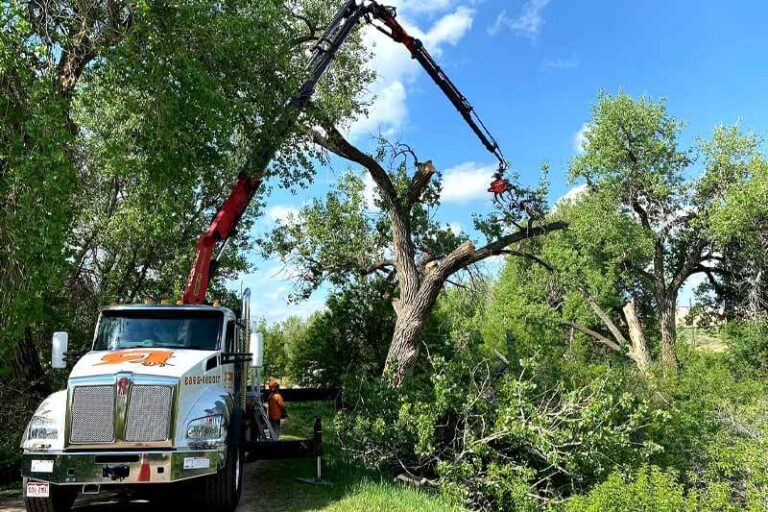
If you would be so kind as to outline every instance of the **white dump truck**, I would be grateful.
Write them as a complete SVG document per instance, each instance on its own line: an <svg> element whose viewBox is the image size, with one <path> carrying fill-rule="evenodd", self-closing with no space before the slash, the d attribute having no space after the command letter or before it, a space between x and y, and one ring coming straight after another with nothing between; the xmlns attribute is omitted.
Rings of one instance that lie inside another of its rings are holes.
<svg viewBox="0 0 768 512"><path fill-rule="evenodd" d="M28 511L69 511L78 493L93 494L115 486L162 485L194 480L188 490L198 492L198 504L209 510L230 511L236 507L241 492L246 445L246 423L255 426L256 438L269 435L268 426L260 420L263 407L257 407L246 422L246 380L252 363L260 365L264 345L259 334L249 335L249 292L245 292L242 319L229 309L204 305L186 306L144 305L108 307L101 312L91 349L72 368L66 389L52 394L40 404L30 421L22 439L23 458L24 500ZM63 367L67 333L54 334L53 366Z"/></svg>

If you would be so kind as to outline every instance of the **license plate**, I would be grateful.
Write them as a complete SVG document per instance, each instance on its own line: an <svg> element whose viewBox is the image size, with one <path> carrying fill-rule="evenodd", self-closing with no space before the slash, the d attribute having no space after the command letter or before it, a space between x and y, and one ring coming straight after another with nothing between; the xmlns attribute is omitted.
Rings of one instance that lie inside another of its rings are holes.
<svg viewBox="0 0 768 512"><path fill-rule="evenodd" d="M48 482L27 482L26 491L26 496L30 498L48 498L50 495L50 488Z"/></svg>
<svg viewBox="0 0 768 512"><path fill-rule="evenodd" d="M31 472L38 473L53 473L54 460L31 460Z"/></svg>
<svg viewBox="0 0 768 512"><path fill-rule="evenodd" d="M210 468L210 460L207 458L184 458L183 469L187 470L190 469L205 469Z"/></svg>

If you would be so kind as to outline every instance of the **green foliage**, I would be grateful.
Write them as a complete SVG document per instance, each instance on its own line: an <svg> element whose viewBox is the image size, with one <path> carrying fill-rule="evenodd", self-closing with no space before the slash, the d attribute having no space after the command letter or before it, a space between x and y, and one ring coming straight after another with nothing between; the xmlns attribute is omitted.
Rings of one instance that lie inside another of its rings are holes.
<svg viewBox="0 0 768 512"><path fill-rule="evenodd" d="M585 496L570 499L562 509L567 512L712 512L746 510L753 511L764 510L765 497L749 485L742 503L734 502L728 488L720 484L713 484L700 488L686 489L675 473L653 466L642 466L629 476L616 472Z"/></svg>
<svg viewBox="0 0 768 512"><path fill-rule="evenodd" d="M392 215L377 187L372 197L367 197L365 179L351 170L340 181L323 199L316 199L302 208L298 214L277 226L261 243L264 255L277 257L301 270L298 298L305 298L325 281L336 287L347 285L360 276L397 271L393 258ZM470 238L466 234L454 233L449 226L435 220L435 211L440 207L441 173L435 171L414 203L408 196L415 177L421 171L409 147L381 139L374 157L386 174L395 195L393 199L413 248L414 265L421 266L444 258ZM475 218L476 229L490 243L505 235L512 225L522 229L523 218L529 214L521 207L503 207L495 203L493 211L487 215ZM546 194L546 180L535 190L519 190L529 209L544 210L543 198ZM544 217L540 210L530 225Z"/></svg>
<svg viewBox="0 0 768 512"><path fill-rule="evenodd" d="M357 381L348 387L345 400L352 408L335 419L343 447L369 467L382 470L407 471L439 480L441 490L455 501L476 507L507 510L533 510L540 505L539 498L561 497L601 481L617 465L634 465L651 459L663 448L648 435L648 427L664 421L667 415L645 398L627 391L630 382L618 371L604 370L602 374L582 375L577 379L553 376L549 354L508 360L485 342L479 328L486 322L482 315L484 300L472 299L470 292L453 290L441 302L431 323L443 338L450 340L452 351L438 344L430 359L413 379L395 391L384 381L374 380ZM524 349L535 355L540 345Z"/></svg>
<svg viewBox="0 0 768 512"><path fill-rule="evenodd" d="M0 423L3 427L4 435L0 436L0 483L16 481L19 477L19 468L21 461L21 453L19 449L22 433L38 404L29 399L29 394L28 390L19 389L9 384L6 380L1 380L0 385L0 402L2 406L0 410Z"/></svg>
<svg viewBox="0 0 768 512"><path fill-rule="evenodd" d="M273 135L271 125L298 86L304 66L294 37L305 29L299 20L291 16L283 2L246 1L213 10L208 2L188 2L177 7L151 1L139 5L136 23L124 42L90 71L78 96L75 118L82 128L81 143L88 149L89 165L100 171L86 175L83 189L91 192L79 216L87 243L81 251L99 251L107 261L109 271L103 277L101 301L135 299L143 293L179 295L191 261L191 243L197 233L204 229L242 170L252 172L253 148L263 147ZM271 174L282 181L311 180L315 154L307 142L292 138L271 169ZM355 94L345 85L340 92L326 86L306 121L311 124L320 115L341 119L356 112ZM239 235L221 263L216 284L248 268L242 252L250 247L249 230L256 211L254 207L239 227ZM342 62L332 68L338 82L364 84L367 74L359 69L362 56L351 43ZM311 1L303 4L318 23L328 15L333 2ZM72 245L81 246L82 233L77 233ZM323 110L330 104L336 109L333 113Z"/></svg>
<svg viewBox="0 0 768 512"><path fill-rule="evenodd" d="M407 471L438 481L443 494L457 503L493 510L538 510L541 505L584 493L583 497L567 501L566 510L736 510L743 506L758 511L768 494L768 424L765 417L766 383L733 373L723 355L682 354L680 375L663 376L648 386L617 371L606 371L580 387L566 382L586 379L585 375L563 375L557 386L530 360L519 363L522 370L513 372L501 361L473 360L463 353L452 362L435 358L433 370L394 392L385 382L360 381L346 396L351 409L335 418L343 448L369 467L396 472ZM563 365L562 371L574 371L573 366Z"/></svg>
<svg viewBox="0 0 768 512"><path fill-rule="evenodd" d="M763 277L768 269L768 253L765 249L768 243L768 162L759 150L763 140L750 133L744 133L736 127L718 127L712 142L704 146L704 153L711 169L702 181L702 194L710 193L712 188L716 189L721 199L713 205L713 212L709 222L709 227L722 246L728 271L717 283L710 280L701 289L702 298L710 302L712 310L722 310L726 319L741 318L753 319L762 317L768 305L768 281Z"/></svg>
<svg viewBox="0 0 768 512"><path fill-rule="evenodd" d="M300 214L301 222L296 218L289 219L278 227L262 245L265 254L277 253L286 261L302 269L298 297L306 297L327 279L334 285L341 286L354 280L363 270L373 266L383 257L380 245L383 241L383 234L376 232L377 228L386 229L378 219L379 215L368 212L366 208L365 184L359 176L349 173L342 178L336 188L327 194L325 200L315 199L310 205L303 207Z"/></svg>
<svg viewBox="0 0 768 512"><path fill-rule="evenodd" d="M619 473L614 473L603 483L589 493L586 497L570 500L565 507L566 512L625 512L647 512L677 512L690 509L682 484L678 483L674 475L665 472L655 467L644 466L639 469L632 479L626 479Z"/></svg>
<svg viewBox="0 0 768 512"><path fill-rule="evenodd" d="M289 364L290 371L300 383L317 385L339 385L346 381L371 378L381 374L394 327L395 318L390 301L391 285L382 281L371 281L355 287L347 288L328 298L327 310L314 318L305 334L292 349Z"/></svg>
<svg viewBox="0 0 768 512"><path fill-rule="evenodd" d="M337 386L360 379L369 379L381 374L394 326L394 314L390 301L393 286L381 280L360 281L331 294L326 301L326 310L316 313L305 321L295 317L265 329L266 363L269 376L284 376L292 383L305 386Z"/></svg>
<svg viewBox="0 0 768 512"><path fill-rule="evenodd" d="M224 3L213 8L209 2L193 1L177 5L146 1L74 8L66 0L42 7L15 1L3 4L0 14L0 84L2 88L0 128L0 229L13 234L0 250L0 354L4 362L24 327L30 326L38 345L56 329L70 330L75 349L86 345L99 307L115 301L140 302L145 296L178 298L190 265L195 237L205 228L240 171L253 171L254 149L276 143L272 124L303 79L307 49L313 41L300 37L324 23L339 6L333 0L304 0L297 2L243 0ZM354 35L320 86L312 110L299 119L310 127L321 120L343 124L362 110L357 94L373 76L362 64L369 55ZM285 143L267 175L281 184L312 181L316 154L310 141L294 132ZM248 267L243 251L250 247L249 228L257 211L255 207L243 220L238 235L221 259L211 295L224 295L225 281ZM119 18L130 14L130 29L113 26ZM3 363L0 376L9 371Z"/></svg>
<svg viewBox="0 0 768 512"><path fill-rule="evenodd" d="M761 375L765 375L768 371L768 324L764 321L755 321L731 322L721 328L720 335L728 347L728 357L737 368L741 366L760 371Z"/></svg>
<svg viewBox="0 0 768 512"><path fill-rule="evenodd" d="M657 101L644 97L635 100L625 93L620 93L614 96L602 93L592 110L592 119L586 132L585 152L574 159L570 168L571 178L584 178L590 183L600 182L616 190L630 203L640 193L648 198L662 202L679 198L683 173L690 162L689 156L678 148L678 140L683 124L669 115L663 100Z"/></svg>
<svg viewBox="0 0 768 512"><path fill-rule="evenodd" d="M339 6L335 0L243 0L215 3L195 0L173 4L152 0L133 2L24 2L13 0L0 6L0 228L7 236L0 249L0 380L12 379L13 350L21 339L30 350L17 380L37 381L41 393L57 379L35 361L35 350L47 355L51 331L69 330L73 353L88 346L99 308L113 302L141 302L145 296L179 298L191 262L194 240L205 229L240 171L254 171L257 149L272 146L281 151L266 173L272 183L307 185L313 178L317 153L300 130L292 131L286 141L276 139L273 123L304 78L306 52L314 43L314 27L322 27ZM356 34L351 39L320 86L311 110L298 120L311 127L321 121L343 124L362 111L358 94L373 77L363 64L369 55ZM237 235L222 257L209 295L227 298L226 281L249 267L243 252L251 246L249 231L258 209L254 207L244 218ZM3 419L0 429L15 438L19 426Z"/></svg>
<svg viewBox="0 0 768 512"><path fill-rule="evenodd" d="M45 62L51 56L44 44L30 44L33 34L22 3L12 2L0 8L0 87L0 166L0 230L7 235L0 249L0 357L0 376L6 374L12 340L18 339L26 327L45 319L45 306L63 282L68 265L66 241L72 225L74 195L76 190L75 170L70 159L73 150L71 133L67 125L68 102L53 86L55 78Z"/></svg>
<svg viewBox="0 0 768 512"><path fill-rule="evenodd" d="M537 496L556 497L598 482L617 464L632 464L646 460L661 448L644 437L645 426L658 414L629 394L622 392L618 384L608 376L580 388L544 388L538 384L532 367L518 377L488 360L473 363L440 363L431 377L431 386L401 388L395 393L384 384L366 384L350 399L356 406L352 413L337 417L337 427L345 447L368 465L381 469L401 468L440 478L440 483L447 495L473 505L498 509L531 509L538 503Z"/></svg>
<svg viewBox="0 0 768 512"><path fill-rule="evenodd" d="M655 373L651 382L636 374L623 359L595 361L594 342L576 339L566 345L561 329L546 330L548 310L542 310L537 321L536 305L543 290L532 265L532 273L518 274L527 261L513 258L496 287L468 290L453 288L441 297L425 337L431 352L412 379L395 391L386 382L368 378L347 379L345 401L349 409L336 417L335 426L345 451L370 468L397 473L405 471L438 483L442 493L454 503L492 510L536 510L577 494L583 497L567 501L566 510L600 510L607 502L617 506L608 510L735 510L745 503L757 510L768 489L768 432L764 418L766 386L742 365L734 366L728 354L704 354L680 349L680 374ZM639 489L653 488L638 498Z"/></svg>

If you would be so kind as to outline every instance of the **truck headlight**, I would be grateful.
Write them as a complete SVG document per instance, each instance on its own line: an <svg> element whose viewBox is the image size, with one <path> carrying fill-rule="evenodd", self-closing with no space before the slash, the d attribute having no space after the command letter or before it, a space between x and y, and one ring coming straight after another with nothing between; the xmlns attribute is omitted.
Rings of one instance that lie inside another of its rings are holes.
<svg viewBox="0 0 768 512"><path fill-rule="evenodd" d="M221 437L223 422L223 415L213 415L192 420L188 423L187 430L187 438L196 440L211 439L217 439Z"/></svg>
<svg viewBox="0 0 768 512"><path fill-rule="evenodd" d="M29 424L27 440L49 440L58 438L58 429L55 420L41 416L33 416Z"/></svg>

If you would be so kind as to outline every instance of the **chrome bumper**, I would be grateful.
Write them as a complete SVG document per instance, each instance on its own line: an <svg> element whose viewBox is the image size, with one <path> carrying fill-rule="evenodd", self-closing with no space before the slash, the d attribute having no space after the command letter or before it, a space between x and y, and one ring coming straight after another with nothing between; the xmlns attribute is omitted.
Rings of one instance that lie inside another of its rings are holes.
<svg viewBox="0 0 768 512"><path fill-rule="evenodd" d="M92 452L28 452L23 454L22 467L22 476L38 481L46 481L58 484L93 484L106 485L168 483L214 474L224 463L224 459L218 450L178 452L174 451L152 452L131 451L111 452L106 451Z"/></svg>

